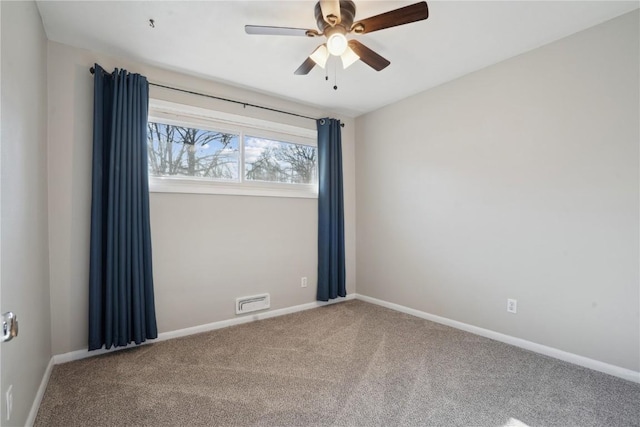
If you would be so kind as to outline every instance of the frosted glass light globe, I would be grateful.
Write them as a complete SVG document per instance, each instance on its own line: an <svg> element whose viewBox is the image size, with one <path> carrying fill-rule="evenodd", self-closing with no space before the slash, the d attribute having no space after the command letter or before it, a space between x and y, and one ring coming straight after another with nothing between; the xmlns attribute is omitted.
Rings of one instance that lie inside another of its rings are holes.
<svg viewBox="0 0 640 427"><path fill-rule="evenodd" d="M344 34L337 32L328 37L327 43L327 47L330 53L335 56L340 56L344 53L347 48L348 44L347 40Z"/></svg>

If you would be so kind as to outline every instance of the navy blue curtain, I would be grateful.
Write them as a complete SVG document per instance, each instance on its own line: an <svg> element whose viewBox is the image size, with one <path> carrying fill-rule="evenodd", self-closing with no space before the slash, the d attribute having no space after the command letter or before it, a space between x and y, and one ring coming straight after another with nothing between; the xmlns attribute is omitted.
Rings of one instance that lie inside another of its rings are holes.
<svg viewBox="0 0 640 427"><path fill-rule="evenodd" d="M94 68L94 117L93 150L89 298L89 350L125 346L132 342L139 343L157 337L152 273L147 158L148 83L145 77L116 69L112 74L106 73L97 63Z"/></svg>
<svg viewBox="0 0 640 427"><path fill-rule="evenodd" d="M318 207L318 277L317 300L324 301L335 298L346 296L345 273L344 213L341 135L341 125L339 120L326 118L317 120L318 138L318 174L319 184Z"/></svg>

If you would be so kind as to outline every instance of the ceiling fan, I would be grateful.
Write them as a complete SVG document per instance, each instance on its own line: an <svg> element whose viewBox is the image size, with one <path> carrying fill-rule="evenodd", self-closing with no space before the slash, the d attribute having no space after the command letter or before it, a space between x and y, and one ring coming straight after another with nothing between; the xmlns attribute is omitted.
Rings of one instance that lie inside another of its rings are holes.
<svg viewBox="0 0 640 427"><path fill-rule="evenodd" d="M427 19L429 15L427 3L424 1L354 22L356 11L356 6L352 0L320 0L315 6L315 16L317 24L319 30L283 27L246 25L245 30L247 34L266 35L282 35L315 37L324 36L327 40L312 52L310 56L305 60L295 72L296 75L307 75L316 64L324 68L330 55L341 57L343 67L347 68L359 59L377 71L381 71L391 63L386 59L355 39L348 40L346 36L351 33L359 35Z"/></svg>

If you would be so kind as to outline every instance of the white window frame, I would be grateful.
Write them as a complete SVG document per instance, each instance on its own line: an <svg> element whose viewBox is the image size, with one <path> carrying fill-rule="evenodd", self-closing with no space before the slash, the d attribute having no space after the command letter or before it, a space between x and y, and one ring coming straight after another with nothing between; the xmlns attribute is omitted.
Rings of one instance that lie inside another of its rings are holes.
<svg viewBox="0 0 640 427"><path fill-rule="evenodd" d="M276 140L283 142L317 147L317 131L310 129L217 111L193 106L155 99L149 99L149 121L226 132L239 135L239 180L234 182L195 177L163 177L149 176L149 192L260 196L306 198L318 198L318 184L299 184L253 181L245 179L244 150L244 135Z"/></svg>

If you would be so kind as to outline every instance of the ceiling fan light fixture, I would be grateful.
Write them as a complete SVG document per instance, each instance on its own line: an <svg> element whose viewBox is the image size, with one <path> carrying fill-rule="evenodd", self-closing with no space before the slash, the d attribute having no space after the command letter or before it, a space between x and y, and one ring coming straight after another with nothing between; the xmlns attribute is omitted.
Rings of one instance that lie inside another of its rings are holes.
<svg viewBox="0 0 640 427"><path fill-rule="evenodd" d="M322 36L326 38L326 43L316 48L293 73L297 75L306 75L317 65L325 69L330 55L341 57L343 67L347 68L358 60L377 71L381 71L390 65L390 61L361 43L355 38L347 39L348 34L357 35L370 33L427 19L429 15L427 2L423 0L416 3L356 21L356 6L354 0L317 0L314 9L314 15L318 30L300 28L245 25L245 33L250 34L279 35L314 37Z"/></svg>
<svg viewBox="0 0 640 427"><path fill-rule="evenodd" d="M346 50L348 46L347 40L344 34L340 32L334 32L328 37L327 41L327 45L329 53L335 56L341 56Z"/></svg>
<svg viewBox="0 0 640 427"><path fill-rule="evenodd" d="M322 43L309 57L319 66L324 69L329 56L329 52L326 45Z"/></svg>
<svg viewBox="0 0 640 427"><path fill-rule="evenodd" d="M350 48L352 47L348 47L345 51L341 56L343 66L344 70L361 58Z"/></svg>

